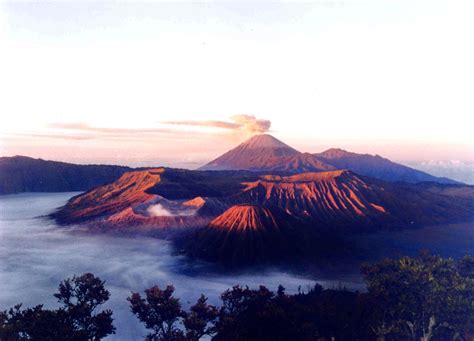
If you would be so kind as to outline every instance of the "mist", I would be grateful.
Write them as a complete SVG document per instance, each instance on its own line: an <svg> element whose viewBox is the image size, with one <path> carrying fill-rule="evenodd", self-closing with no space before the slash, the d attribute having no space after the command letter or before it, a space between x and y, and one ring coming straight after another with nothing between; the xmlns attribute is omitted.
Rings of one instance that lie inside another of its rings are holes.
<svg viewBox="0 0 474 341"><path fill-rule="evenodd" d="M170 242L150 237L125 237L88 233L78 226L60 227L44 216L65 203L69 198L78 193L62 193L52 194L38 193L0 196L0 311L19 303L26 307L44 303L46 307L57 307L57 303L53 296L60 281L75 274L90 272L106 281L106 287L112 294L104 308L112 308L116 334L108 338L115 340L142 339L146 332L144 328L131 313L126 299L132 291L141 291L154 285L164 286L174 284L177 296L185 307L195 302L201 293L208 295L210 303L220 305L219 294L237 284L253 287L264 285L275 291L280 283L291 293L295 293L300 286L304 291L317 282L328 288L342 286L356 290L365 290L359 271L360 262L370 257L376 259L385 256L416 255L421 248L427 248L444 256L460 257L465 254L473 254L474 224L443 226L424 229L377 233L372 235L364 235L354 239L363 249L368 250L365 259L357 259L333 266L333 271L314 271L303 276L279 269L272 269L234 273L209 271L208 265L200 262L191 262L174 254Z"/></svg>
<svg viewBox="0 0 474 341"><path fill-rule="evenodd" d="M59 227L51 220L41 217L62 205L75 193L11 195L0 197L0 310L4 310L20 302L26 307L44 303L46 307L56 307L56 301L53 296L60 281L75 274L90 272L106 281L106 287L111 293L111 297L105 307L113 310L114 323L118 333L108 339L120 340L141 339L147 333L130 311L126 299L132 291L141 291L154 285L164 286L171 283L175 286L177 295L184 306L194 303L202 292L209 297L209 301L219 305L219 294L237 284L248 285L255 288L262 283L275 291L280 283L290 292L296 292L299 286L306 288L314 284L315 280L277 271L220 276L215 273L199 273L200 263L190 265L180 256L173 256L170 242L152 238L140 237L123 237L87 234L78 227L65 228ZM336 281L321 282L326 286L339 285ZM353 287L360 287L361 283L354 279Z"/></svg>

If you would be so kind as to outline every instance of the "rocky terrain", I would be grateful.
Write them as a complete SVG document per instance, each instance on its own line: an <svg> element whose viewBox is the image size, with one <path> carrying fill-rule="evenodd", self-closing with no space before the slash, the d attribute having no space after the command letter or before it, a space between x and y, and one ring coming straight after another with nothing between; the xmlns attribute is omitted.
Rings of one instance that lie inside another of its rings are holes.
<svg viewBox="0 0 474 341"><path fill-rule="evenodd" d="M333 149L317 155L301 153L268 135L257 135L204 167L217 170L183 170L164 167L126 171L116 180L96 187L71 199L51 215L59 224L79 224L103 231L138 233L145 231L157 234L166 231L167 235L180 235L176 243L178 250L190 256L231 263L247 263L304 257L321 248L337 248L331 238L336 236L472 221L474 217L474 186L423 181L428 175L376 156L355 154ZM335 169L344 166L350 169Z"/></svg>
<svg viewBox="0 0 474 341"><path fill-rule="evenodd" d="M52 215L57 221L68 224L97 222L114 227L121 225L135 226L144 225L157 227L200 226L204 222L211 220L231 206L238 204L249 204L264 207L278 207L291 216L308 221L319 228L345 228L369 230L375 228L416 226L467 220L472 216L472 193L460 191L459 186L451 186L452 190L448 192L445 185L444 194L434 190L438 187L420 188L412 184L395 184L360 176L348 170L342 170L314 173L304 173L290 176L272 175L237 175L209 172L175 170L166 168L127 172L117 181L101 186L71 199L67 205ZM458 200L452 201L454 195Z"/></svg>
<svg viewBox="0 0 474 341"><path fill-rule="evenodd" d="M302 221L277 207L267 207L245 204L233 206L211 221L206 228L201 229L191 234L184 241L177 241L188 256L201 258L212 261L217 261L228 264L248 264L258 262L269 262L275 260L292 260L300 259L309 254L310 247L315 245L317 233Z"/></svg>
<svg viewBox="0 0 474 341"><path fill-rule="evenodd" d="M456 203L447 195L440 195L412 184L395 184L357 175L353 171L343 170L315 173L306 173L290 176L262 176L257 181L244 183L245 187L236 197L237 201L267 206L276 206L295 216L312 221L312 225L328 227L346 227L366 230L375 228L379 229L390 227L418 226L428 224L445 223L451 221L465 221L472 217L473 195L462 197L459 193Z"/></svg>

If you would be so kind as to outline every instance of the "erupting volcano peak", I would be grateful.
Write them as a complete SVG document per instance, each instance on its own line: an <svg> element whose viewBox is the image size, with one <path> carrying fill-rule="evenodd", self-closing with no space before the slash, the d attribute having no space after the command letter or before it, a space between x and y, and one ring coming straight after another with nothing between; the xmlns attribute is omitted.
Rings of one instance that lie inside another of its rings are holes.
<svg viewBox="0 0 474 341"><path fill-rule="evenodd" d="M302 153L282 142L270 135L266 134L260 134L252 137L233 149L202 167L201 170L240 170L263 171L279 171L290 172L313 171L330 170L335 168L316 159L313 155L306 153Z"/></svg>
<svg viewBox="0 0 474 341"><path fill-rule="evenodd" d="M260 135L255 135L250 138L241 144L240 146L250 149L251 148L283 148L288 150L288 152L291 150L298 154L298 151L272 136L268 134L258 134Z"/></svg>

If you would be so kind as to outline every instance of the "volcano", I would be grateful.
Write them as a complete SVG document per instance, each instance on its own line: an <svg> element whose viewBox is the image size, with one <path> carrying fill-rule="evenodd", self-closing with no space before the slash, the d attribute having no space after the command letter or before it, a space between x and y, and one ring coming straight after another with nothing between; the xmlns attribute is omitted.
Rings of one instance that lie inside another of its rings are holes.
<svg viewBox="0 0 474 341"><path fill-rule="evenodd" d="M308 153L302 153L282 142L270 135L266 134L260 134L252 137L238 146L200 168L200 170L242 170L259 171L292 172L318 171L336 169L332 166L320 161L312 155Z"/></svg>
<svg viewBox="0 0 474 341"><path fill-rule="evenodd" d="M338 148L334 148L316 154L303 153L291 147L268 134L261 134L252 137L238 146L200 168L202 170L243 170L291 174L307 172L317 172L344 169L351 170L358 174L368 176L386 181L415 183L426 182L435 182L445 184L459 184L459 182L446 178L433 176L429 174L391 161L378 155L352 153Z"/></svg>
<svg viewBox="0 0 474 341"><path fill-rule="evenodd" d="M265 207L254 205L243 204L233 206L210 222L208 226L194 234L186 241L184 247L187 255L204 259L232 265L263 263L276 260L294 259L305 255L309 249L309 241L315 241L314 233L301 221L276 207Z"/></svg>
<svg viewBox="0 0 474 341"><path fill-rule="evenodd" d="M263 176L257 181L243 183L246 187L232 199L237 202L248 203L264 206L276 206L297 217L311 221L313 226L320 228L349 228L357 231L364 230L383 229L389 227L405 227L444 223L456 221L466 221L473 218L473 209L472 198L459 197L455 203L449 196L441 195L420 189L415 185L394 184L360 176L349 170L338 170L328 172L306 173L289 176Z"/></svg>
<svg viewBox="0 0 474 341"><path fill-rule="evenodd" d="M327 229L353 231L387 229L467 221L473 218L473 193L471 187L452 185L426 186L406 183L392 183L361 176L349 170L304 173L287 176L275 175L242 174L226 171L193 171L158 168L149 170L126 172L118 181L101 186L73 198L63 207L51 214L57 221L64 224L97 222L112 227L123 225L133 226L144 225L157 228L164 227L182 227L203 226L232 206L246 204L269 209L277 208L319 230ZM247 215L235 215L243 220L240 226L248 226ZM262 225L270 222L260 215Z"/></svg>
<svg viewBox="0 0 474 341"><path fill-rule="evenodd" d="M63 207L52 213L51 217L61 224L98 223L107 227L147 225L157 227L203 225L229 207L223 203L217 198L234 193L244 187L241 183L247 179L256 179L255 175L249 177L244 174L237 175L231 172L213 172L211 173L171 169L165 168L157 168L146 170L127 172L114 182L97 187L73 198ZM155 214L150 214L158 204L163 215Z"/></svg>
<svg viewBox="0 0 474 341"><path fill-rule="evenodd" d="M315 250L342 250L330 239L355 233L472 221L474 214L473 188L469 186L398 183L392 183L361 176L349 170L304 173L291 175L260 175L254 172L232 171L195 171L159 168L125 173L119 180L74 197L64 206L51 215L58 223L67 224L82 223L105 231L109 230L133 232L143 231L157 235L175 236L178 248L188 255L222 263L240 265L252 263L312 259Z"/></svg>

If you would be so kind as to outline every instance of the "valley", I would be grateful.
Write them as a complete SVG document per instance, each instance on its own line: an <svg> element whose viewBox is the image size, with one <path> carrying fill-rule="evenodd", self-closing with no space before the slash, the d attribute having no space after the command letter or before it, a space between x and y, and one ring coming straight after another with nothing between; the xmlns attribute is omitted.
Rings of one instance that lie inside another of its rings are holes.
<svg viewBox="0 0 474 341"><path fill-rule="evenodd" d="M228 267L219 267L207 262L187 259L174 253L172 244L166 240L144 236L94 233L78 225L64 227L45 217L79 193L27 193L0 197L0 259L0 273L1 307L9 307L22 301L26 308L43 302L47 308L57 307L56 299L50 294L55 291L60 280L73 275L88 272L98 274L105 280L112 295L108 307L113 309L117 333L112 339L140 339L145 330L131 314L126 299L131 290L141 290L157 284L161 287L171 283L184 304L195 301L201 293L209 297L209 303L218 304L220 293L237 284L246 285L254 289L263 284L275 291L280 283L286 288L288 293L297 293L299 288L305 290L317 282L327 288L345 287L351 290L364 290L365 286L362 280L359 269L363 262L379 260L384 257L398 257L402 255L416 256L420 249L429 249L432 253L457 259L473 252L474 227L473 223L434 226L396 231L388 231L352 236L347 247L346 257L330 258L313 263L311 267L299 272L297 267L271 266L241 269L232 269ZM245 217L251 217L252 209Z"/></svg>
<svg viewBox="0 0 474 341"><path fill-rule="evenodd" d="M362 234L420 228L430 226L472 222L474 215L474 187L445 181L412 182L423 175L415 170L404 171L404 175L417 174L411 181L389 181L361 174L349 169L337 169L332 165L319 163L305 154L297 163L288 162L288 158L300 158L302 154L271 136L263 134L255 136L199 170L183 170L163 167L125 172L118 180L92 189L72 199L49 215L59 224L68 226L78 224L90 230L103 233L148 235L172 240L176 252L191 258L201 259L234 267L262 264L300 263L344 256L345 244L342 240L349 235L349 240ZM359 170L370 169L373 173L381 162L380 171L392 175L404 168L379 157L358 156L337 149L321 154L329 160L351 159L343 164ZM299 162L304 159L312 162Z"/></svg>

